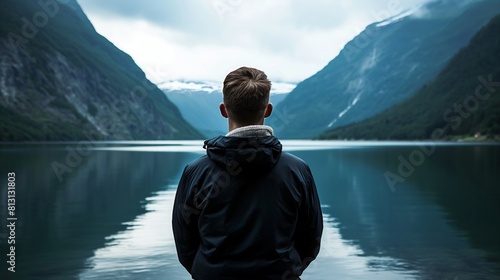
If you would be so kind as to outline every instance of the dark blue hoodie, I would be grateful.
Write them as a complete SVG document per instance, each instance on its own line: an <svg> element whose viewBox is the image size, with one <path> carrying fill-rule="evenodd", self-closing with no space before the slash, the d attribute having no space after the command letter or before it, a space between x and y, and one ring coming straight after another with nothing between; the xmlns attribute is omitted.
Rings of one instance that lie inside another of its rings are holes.
<svg viewBox="0 0 500 280"><path fill-rule="evenodd" d="M195 280L256 279L297 279L308 265L318 255L323 225L321 209L314 180L307 164L295 156L282 152L282 146L275 136L249 137L228 137L220 136L204 142L208 154L191 163L185 168L178 187L173 212L173 229L179 260Z"/></svg>

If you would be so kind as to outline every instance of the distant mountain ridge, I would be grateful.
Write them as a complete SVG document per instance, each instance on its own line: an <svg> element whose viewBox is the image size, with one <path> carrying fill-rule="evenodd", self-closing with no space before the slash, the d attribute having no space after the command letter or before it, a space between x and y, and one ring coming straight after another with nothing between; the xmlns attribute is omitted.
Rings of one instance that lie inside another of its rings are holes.
<svg viewBox="0 0 500 280"><path fill-rule="evenodd" d="M492 139L500 139L500 11L499 14L472 39L469 45L460 51L437 77L419 90L416 94L399 104L365 121L332 130L321 135L320 139L368 139L389 140L429 139L436 140L447 139L452 140L456 138L465 136Z"/></svg>
<svg viewBox="0 0 500 280"><path fill-rule="evenodd" d="M194 81L171 81L160 83L159 86L170 100L179 108L182 115L190 124L203 134L205 138L209 138L226 134L228 127L227 119L223 118L220 114L219 109L219 105L222 101L221 83ZM286 92L291 91L295 85L287 83L273 83L273 88L270 98L270 102L277 106L286 96Z"/></svg>
<svg viewBox="0 0 500 280"><path fill-rule="evenodd" d="M439 73L449 60L492 18L500 11L500 0L465 1L451 0L433 1L412 14L408 14L396 20L371 24L360 34L345 46L338 56L319 72L299 84L275 110L282 112L290 112L286 118L271 117L270 121L271 125L284 127L277 136L284 138L312 138L327 130L364 120L377 114L406 99Z"/></svg>
<svg viewBox="0 0 500 280"><path fill-rule="evenodd" d="M179 80L173 80L169 81L161 82L157 84L160 89L169 91L176 90L199 91L212 92L216 91L221 92L222 90L222 81L218 82L210 81L201 81ZM296 86L296 84L284 82L272 82L271 94L273 95L286 94L290 93Z"/></svg>
<svg viewBox="0 0 500 280"><path fill-rule="evenodd" d="M178 110L153 83L146 78L144 73L135 63L130 56L118 49L109 41L97 33L75 0L55 1L3 0L0 4L0 141L79 140L88 139L92 140L185 139L202 138L201 134L185 121Z"/></svg>

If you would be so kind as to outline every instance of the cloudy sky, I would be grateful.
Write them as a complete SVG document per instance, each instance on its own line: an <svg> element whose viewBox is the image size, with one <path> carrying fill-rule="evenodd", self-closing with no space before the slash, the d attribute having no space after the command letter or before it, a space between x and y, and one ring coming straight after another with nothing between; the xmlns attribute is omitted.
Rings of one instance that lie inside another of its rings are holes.
<svg viewBox="0 0 500 280"><path fill-rule="evenodd" d="M129 54L154 82L169 80L199 80L221 81L229 71L243 65L260 68L266 72L272 81L296 83L309 77L321 69L340 52L343 46L369 24L420 6L430 0L308 0L146 0L142 1L130 0L78 0L83 9L99 33L106 37L118 47Z"/></svg>

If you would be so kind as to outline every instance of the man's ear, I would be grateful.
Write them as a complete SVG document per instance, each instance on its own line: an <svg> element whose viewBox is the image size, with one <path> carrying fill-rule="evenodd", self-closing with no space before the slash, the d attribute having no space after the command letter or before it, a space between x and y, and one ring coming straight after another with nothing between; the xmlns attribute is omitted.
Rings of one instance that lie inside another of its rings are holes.
<svg viewBox="0 0 500 280"><path fill-rule="evenodd" d="M221 103L219 106L220 111L221 115L225 118L228 118L228 115L226 107L224 103Z"/></svg>
<svg viewBox="0 0 500 280"><path fill-rule="evenodd" d="M269 117L271 115L273 108L273 107L272 103L269 103L266 108L266 109L264 117L265 118Z"/></svg>

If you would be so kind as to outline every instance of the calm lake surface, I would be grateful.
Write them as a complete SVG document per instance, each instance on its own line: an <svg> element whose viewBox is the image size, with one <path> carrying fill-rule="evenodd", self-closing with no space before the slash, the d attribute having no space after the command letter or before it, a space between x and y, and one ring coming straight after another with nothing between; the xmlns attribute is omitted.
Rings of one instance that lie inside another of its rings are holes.
<svg viewBox="0 0 500 280"><path fill-rule="evenodd" d="M479 279L500 279L500 145L489 144L372 142L337 142L283 141L285 150L308 161L315 178L323 207L325 226L320 255L303 276L304 280L359 279L448 279L452 280ZM203 154L202 141L168 141L164 142L105 142L98 145L84 146L69 143L25 145L19 144L0 144L0 279L191 279L177 261L171 228L171 212L177 183L184 165ZM15 274L7 271L8 238L7 184L9 172L15 172L16 193Z"/></svg>

